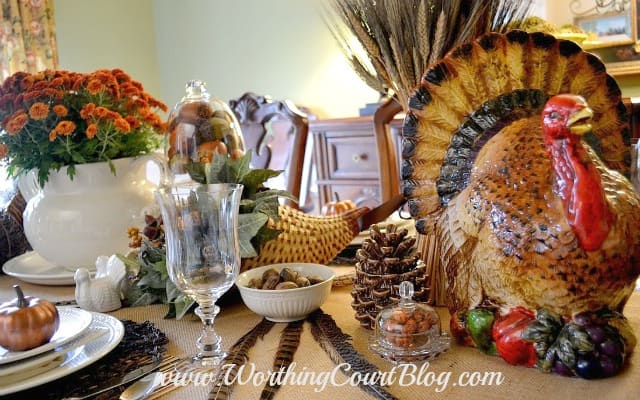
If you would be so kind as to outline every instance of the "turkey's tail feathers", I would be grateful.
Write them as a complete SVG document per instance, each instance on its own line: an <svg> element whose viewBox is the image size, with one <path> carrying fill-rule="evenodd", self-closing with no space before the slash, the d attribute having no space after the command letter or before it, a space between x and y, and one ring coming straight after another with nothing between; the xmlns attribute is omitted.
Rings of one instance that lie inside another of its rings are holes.
<svg viewBox="0 0 640 400"><path fill-rule="evenodd" d="M470 168L478 151L487 140L509 122L538 112L548 97L560 93L570 93L582 95L594 111L592 144L608 167L624 172L628 169L628 152L629 134L626 109L621 100L621 92L615 80L607 74L604 65L595 55L585 52L574 42L559 39L547 34L512 31L506 34L491 33L454 49L426 71L421 83L409 101L410 110L405 120L403 152L402 185L403 194L407 197L411 215L419 221L437 210L467 185Z"/></svg>

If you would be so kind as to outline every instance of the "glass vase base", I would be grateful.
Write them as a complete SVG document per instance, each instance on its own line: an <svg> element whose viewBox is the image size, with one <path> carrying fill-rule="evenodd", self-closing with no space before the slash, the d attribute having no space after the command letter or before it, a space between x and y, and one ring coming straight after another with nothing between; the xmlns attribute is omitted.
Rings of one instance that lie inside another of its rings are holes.
<svg viewBox="0 0 640 400"><path fill-rule="evenodd" d="M215 373L219 371L225 363L225 359L227 356L227 352L222 352L213 356L199 356L197 355L193 357L180 360L175 367L175 371L182 374L195 373Z"/></svg>

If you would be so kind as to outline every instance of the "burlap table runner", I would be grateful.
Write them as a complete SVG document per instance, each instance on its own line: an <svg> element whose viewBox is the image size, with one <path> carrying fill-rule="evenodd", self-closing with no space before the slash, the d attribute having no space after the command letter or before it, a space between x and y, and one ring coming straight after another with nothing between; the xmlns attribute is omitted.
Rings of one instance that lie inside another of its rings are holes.
<svg viewBox="0 0 640 400"><path fill-rule="evenodd" d="M640 348L630 358L627 368L619 375L609 379L590 381L540 373L533 369L510 366L498 358L484 355L475 349L463 347L454 344L450 350L431 363L420 377L417 372L412 376L417 381L410 385L411 375L405 375L405 382L396 381L388 390L399 399L589 399L640 399ZM144 307L124 308L109 314L121 319L128 319L140 322L148 320L168 336L167 353L177 356L186 356L195 352L195 341L201 326L200 321L191 315L181 320L163 319L167 309L163 304ZM354 317L351 307L350 287L335 288L322 309L334 318L339 327L353 338L354 347L383 371L389 371L394 367L368 350L367 342L371 332L360 327ZM372 399L370 395L347 383L347 379L338 372L336 376L339 386L328 384L323 388L318 385L284 385L278 393L275 399ZM216 321L217 331L224 339L224 346L228 348L240 337L256 325L262 318L249 311L240 301L224 306ZM331 372L336 366L310 335L309 324L305 323L300 346L294 357L297 371ZM31 285L6 276L0 276L0 302L13 298L11 284L20 283L26 293L57 301L73 298L73 287L56 287ZM259 340L251 350L249 363L258 371L270 370L284 324L278 324L263 340ZM189 385L169 392L163 399L207 399L210 388ZM636 333L640 336L640 292L635 292L624 311ZM257 399L263 387L250 381L234 387L234 399ZM470 386L470 380L498 371L503 379L502 384L483 385ZM448 316L445 309L437 309L443 319L443 328L448 329Z"/></svg>

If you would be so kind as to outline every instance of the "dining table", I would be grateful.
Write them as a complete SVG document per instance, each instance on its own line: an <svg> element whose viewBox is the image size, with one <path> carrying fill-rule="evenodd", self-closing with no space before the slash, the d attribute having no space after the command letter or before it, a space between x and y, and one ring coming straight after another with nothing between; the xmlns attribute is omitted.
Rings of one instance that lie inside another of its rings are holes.
<svg viewBox="0 0 640 400"><path fill-rule="evenodd" d="M342 285L335 285L321 308L350 339L353 348L382 373L386 373L385 390L397 399L503 399L507 400L544 399L640 399L640 356L637 349L628 359L626 367L616 376L604 379L588 380L545 373L533 368L509 365L499 357L487 355L476 349L452 342L450 349L430 361L413 364L394 364L380 357L369 349L369 341L373 332L361 326L355 318L352 306L351 287L346 279L341 279ZM299 346L293 357L295 371L298 377L305 376L309 379L291 379L281 386L274 399L376 399L358 385L358 379L347 377L311 334L309 321L304 322ZM168 307L165 303L133 307L123 307L107 314L119 319L151 323L167 336L166 355L182 359L196 352L196 339L203 325L195 315L189 313L180 319L166 318ZM233 386L232 399L258 399L265 383L265 374L273 369L274 357L285 323L278 323L249 350L247 363ZM261 321L262 317L249 310L243 303L237 291L232 290L223 302L215 323L216 329L222 338L223 347L228 348ZM29 283L7 275L0 275L0 301L5 303L16 296L11 286L19 283L24 293L62 304L73 304L74 285L55 286ZM203 380L177 385L170 383L159 399L208 399L213 386ZM624 312L635 332L640 334L640 291L635 291L626 305ZM348 276L354 272L353 265L332 265L337 276ZM434 307L440 316L443 330L448 331L449 316L446 307Z"/></svg>

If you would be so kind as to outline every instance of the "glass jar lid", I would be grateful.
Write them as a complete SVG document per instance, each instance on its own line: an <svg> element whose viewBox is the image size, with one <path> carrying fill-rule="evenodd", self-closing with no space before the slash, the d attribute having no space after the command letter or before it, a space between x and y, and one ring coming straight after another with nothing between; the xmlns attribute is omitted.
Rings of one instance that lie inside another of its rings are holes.
<svg viewBox="0 0 640 400"><path fill-rule="evenodd" d="M206 164L211 162L215 153L225 154L235 159L243 156L245 151L244 142L239 124L234 114L225 102L210 95L204 82L197 79L186 82L184 95L171 111L165 143L165 155L167 159L170 178L174 180L178 177L188 176L189 171L197 170L198 164Z"/></svg>
<svg viewBox="0 0 640 400"><path fill-rule="evenodd" d="M440 317L432 307L413 301L413 283L405 281L400 284L399 289L400 300L397 305L388 307L379 312L376 318L374 333L370 340L369 347L384 358L395 363L414 362L423 361L435 358L450 347L450 336L441 331Z"/></svg>

